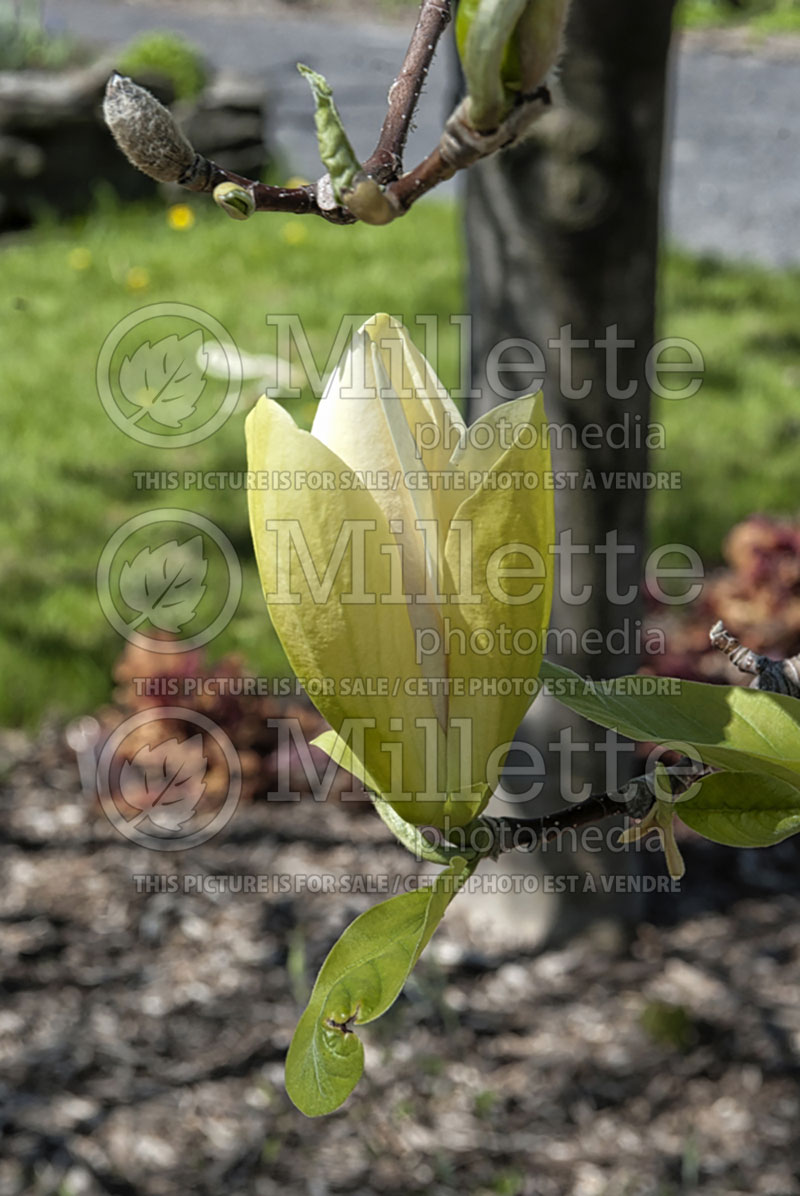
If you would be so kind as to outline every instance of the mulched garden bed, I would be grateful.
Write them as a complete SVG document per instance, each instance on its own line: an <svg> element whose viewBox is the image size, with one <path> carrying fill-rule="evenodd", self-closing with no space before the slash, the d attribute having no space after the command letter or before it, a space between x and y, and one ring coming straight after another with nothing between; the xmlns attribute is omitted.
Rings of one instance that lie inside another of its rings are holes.
<svg viewBox="0 0 800 1196"><path fill-rule="evenodd" d="M656 895L631 940L611 948L590 932L548 951L512 951L498 934L488 946L466 938L457 919L447 919L393 1011L366 1031L366 1075L342 1112L313 1122L293 1109L282 1087L283 1056L313 976L341 928L380 896L355 890L357 876L401 878L418 870L375 818L336 804L252 802L241 807L224 834L180 855L142 850L121 838L80 790L76 766L56 728L32 741L10 731L0 737L4 781L0 810L0 965L4 998L0 1007L0 1196L190 1196L476 1193L501 1196L667 1196L698 1191L719 1196L800 1195L800 999L800 889L794 848L738 855L693 842L685 844L689 872L679 896ZM208 877L256 877L262 892L213 892ZM333 876L334 892L311 892L296 877Z"/></svg>

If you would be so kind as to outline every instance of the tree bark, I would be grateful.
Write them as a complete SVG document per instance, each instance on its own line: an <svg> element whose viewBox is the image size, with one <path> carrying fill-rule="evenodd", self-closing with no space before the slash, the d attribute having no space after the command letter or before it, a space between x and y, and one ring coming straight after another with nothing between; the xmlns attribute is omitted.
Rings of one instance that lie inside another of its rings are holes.
<svg viewBox="0 0 800 1196"><path fill-rule="evenodd" d="M640 663L635 632L642 614L641 588L646 547L646 496L644 491L603 487L600 474L622 471L640 474L648 468L646 434L651 404L644 363L654 342L660 190L673 0L574 0L567 33L560 99L527 141L467 171L466 229L469 254L469 294L473 325L474 396L469 407L472 419L511 395L498 391L491 350L507 337L536 343L547 362L544 390L549 421L565 430L562 445L552 444L553 471L577 475L577 484L555 492L557 531L589 551L573 554L570 581L557 578L552 629L570 633L549 655L581 674L602 677L634 672ZM548 780L545 791L524 813L539 812L565 799L576 800L583 783L600 793L608 787L607 756L596 749L606 735L548 699L538 698L523 736L544 754ZM607 330L628 344L617 355L618 388L631 388L625 399L609 395ZM571 352L571 376L554 341L568 325L575 340L589 343ZM563 752L550 749L571 726L574 740L589 746L568 763ZM501 377L507 389L526 394L536 370ZM532 363L529 349L509 346L503 360ZM611 587L606 576L616 534L618 567ZM570 598L589 585L592 598L580 605ZM576 873L580 865L562 858L556 868ZM598 857L619 873L621 856ZM590 385L586 398L570 398L566 392ZM607 434L610 427L628 422L628 433ZM600 425L601 435L585 437L587 425ZM588 473L597 481L597 489L583 489ZM594 913L603 905L597 894L588 902ZM569 901L571 912L581 909L581 901Z"/></svg>

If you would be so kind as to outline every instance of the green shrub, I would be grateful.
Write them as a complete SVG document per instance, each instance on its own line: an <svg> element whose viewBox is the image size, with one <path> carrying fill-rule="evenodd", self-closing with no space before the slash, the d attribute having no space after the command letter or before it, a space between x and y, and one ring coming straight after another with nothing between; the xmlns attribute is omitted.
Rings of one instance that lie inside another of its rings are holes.
<svg viewBox="0 0 800 1196"><path fill-rule="evenodd" d="M685 25L703 27L736 24L747 24L762 32L780 32L800 29L800 0L683 0L678 10L679 20Z"/></svg>
<svg viewBox="0 0 800 1196"><path fill-rule="evenodd" d="M72 39L63 35L54 35L47 32L43 26L40 0L24 0L20 3L12 3L6 0L0 6L0 70L18 70L31 68L44 69L58 69L77 59L77 45Z"/></svg>
<svg viewBox="0 0 800 1196"><path fill-rule="evenodd" d="M146 73L156 73L165 76L173 85L177 99L193 99L202 92L208 80L208 70L201 52L177 33L154 31L140 36L125 47L118 64L118 69L131 77Z"/></svg>

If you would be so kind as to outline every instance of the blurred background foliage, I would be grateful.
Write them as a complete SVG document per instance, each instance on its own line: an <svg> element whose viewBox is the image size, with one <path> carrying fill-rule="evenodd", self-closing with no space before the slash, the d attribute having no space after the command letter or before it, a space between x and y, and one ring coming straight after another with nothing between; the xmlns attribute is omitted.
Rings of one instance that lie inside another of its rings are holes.
<svg viewBox="0 0 800 1196"><path fill-rule="evenodd" d="M800 0L684 0L678 11L678 20L689 27L706 27L721 24L732 25L745 23L764 33L800 30Z"/></svg>
<svg viewBox="0 0 800 1196"><path fill-rule="evenodd" d="M96 603L95 572L102 545L127 518L154 507L187 505L223 528L244 562L245 584L239 612L214 646L215 653L240 652L260 674L284 669L283 655L271 632L251 557L244 490L135 489L133 471L244 470L243 419L260 386L246 383L239 409L216 434L196 446L159 453L124 436L98 403L94 374L99 347L114 324L134 309L181 296L221 321L243 352L276 352L276 332L264 326L266 312L300 312L320 370L324 366L343 313L364 314L383 309L404 318L423 347L424 329L413 320L422 313L438 317L439 371L448 387L459 385L459 338L449 316L464 309L460 215L455 205L430 201L388 228L334 228L318 220L270 215L235 227L211 205L120 205L107 195L79 222L42 222L35 230L4 241L0 274L0 357L3 361L7 455L0 495L8 526L0 560L4 600L0 613L0 669L4 678L0 723L34 725L48 708L68 715L90 709L108 696L110 669L121 645ZM705 385L693 400L657 402L653 418L664 424L667 447L655 455L654 468L681 472L681 489L654 491L651 512L653 541L691 544L710 567L721 559L723 538L732 526L754 511L796 515L797 355L800 344L800 273L726 264L671 251L663 258L661 334L688 338L701 347L706 363ZM299 422L309 423L315 402L310 391L288 403ZM397 265L423 261L424 270Z"/></svg>
<svg viewBox="0 0 800 1196"><path fill-rule="evenodd" d="M102 187L88 215L62 222L44 210L36 228L0 240L0 355L4 364L6 436L11 447L0 486L9 525L0 556L4 600L0 613L0 725L35 725L48 710L66 716L92 709L108 696L110 671L121 646L95 599L95 572L102 545L127 518L158 506L189 505L224 529L244 563L245 583L239 612L213 647L216 654L240 653L259 674L283 673L287 665L266 616L251 553L244 490L135 489L133 471L244 469L243 420L260 387L246 383L239 409L209 441L163 455L121 435L99 405L94 378L98 350L113 325L132 310L181 296L221 321L243 352L275 352L275 332L264 327L267 312L301 313L320 368L325 364L343 312L364 315L382 308L405 319L424 348L416 315L435 315L439 330L439 372L448 387L458 386L461 367L458 333L449 316L464 310L464 259L459 208L433 199L387 229L331 227L319 220L272 216L234 227L208 202L123 204ZM779 517L796 515L797 386L800 381L800 272L731 264L671 250L662 259L660 334L684 337L699 345L707 362L703 388L694 401L657 401L652 417L664 425L667 445L653 467L681 473L681 489L653 491L650 508L652 541L691 544L710 568L722 560L722 543L732 527L756 511ZM45 33L39 0L0 1L0 68L58 68L83 61L81 47L65 35ZM132 41L119 56L120 68L134 75L165 74L181 98L197 96L209 79L202 53L178 35L153 31ZM800 25L800 0L685 0L679 16L689 26L747 20L764 29ZM315 403L309 389L290 405L298 422L309 424Z"/></svg>
<svg viewBox="0 0 800 1196"><path fill-rule="evenodd" d="M763 33L792 31L800 29L800 0L682 0L676 12L677 22L688 27L704 28L722 25L747 24ZM379 5L384 14L405 13L418 6L418 0L379 0ZM333 0L311 0L311 7L324 8L333 7ZM292 0L286 0L295 7L300 7Z"/></svg>
<svg viewBox="0 0 800 1196"><path fill-rule="evenodd" d="M82 62L85 56L83 48L74 38L47 30L42 19L42 0L0 0L0 69L57 69ZM682 0L676 11L676 22L688 28L745 25L764 34L800 30L800 0ZM165 31L154 31L136 39L126 50L119 69L131 74L156 70L174 81L178 98L193 98L201 91L206 79L206 68L201 54L183 38ZM418 0L378 0L382 14L403 16L418 6ZM302 5L286 0L293 7L332 8L332 0L312 0Z"/></svg>
<svg viewBox="0 0 800 1196"><path fill-rule="evenodd" d="M179 35L166 31L152 31L132 40L119 57L118 66L119 71L134 78L155 74L166 77L172 84L177 99L188 100L195 99L209 82L209 71L201 52Z"/></svg>
<svg viewBox="0 0 800 1196"><path fill-rule="evenodd" d="M45 29L42 18L42 0L0 0L0 70L35 69L59 69L80 60L81 50L77 42L66 34L57 34Z"/></svg>

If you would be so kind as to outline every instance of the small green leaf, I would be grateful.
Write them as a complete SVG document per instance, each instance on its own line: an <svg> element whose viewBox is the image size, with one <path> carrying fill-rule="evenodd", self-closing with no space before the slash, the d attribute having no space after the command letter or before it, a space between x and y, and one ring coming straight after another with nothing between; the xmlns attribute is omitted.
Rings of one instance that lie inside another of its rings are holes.
<svg viewBox="0 0 800 1196"><path fill-rule="evenodd" d="M332 1112L345 1101L363 1072L364 1047L352 1027L374 1021L392 1005L456 892L469 875L469 866L459 856L428 887L398 896L377 905L358 917L342 935L323 963L306 1009L296 1029L286 1060L286 1085L289 1096L300 1111L311 1117Z"/></svg>
<svg viewBox="0 0 800 1196"><path fill-rule="evenodd" d="M312 742L311 746L317 747L328 755L335 764L349 772L355 777L360 780L367 790L373 793L379 792L376 783L361 760L357 757L349 745L336 731L329 729L316 737Z"/></svg>
<svg viewBox="0 0 800 1196"><path fill-rule="evenodd" d="M331 87L323 76L304 65L297 63L297 69L309 82L315 102L315 121L320 157L330 176L333 193L337 203L343 203L343 193L354 189L357 175L361 172L361 166L344 129L342 121L334 102Z"/></svg>
<svg viewBox="0 0 800 1196"><path fill-rule="evenodd" d="M776 776L791 785L797 784L800 771L800 699L740 687L691 682L670 678L625 677L599 682L586 681L568 669L545 660L539 675L557 700L588 719L635 740L656 742L679 750L717 768ZM647 693L646 684L670 681L670 689Z"/></svg>
<svg viewBox="0 0 800 1196"><path fill-rule="evenodd" d="M676 807L676 813L686 825L711 841L734 847L764 847L771 846L800 831L800 780L797 787L777 778L745 772L724 772L713 774L701 782L700 793L691 800Z"/></svg>
<svg viewBox="0 0 800 1196"><path fill-rule="evenodd" d="M247 220L255 211L255 201L251 192L246 188L231 182L224 182L217 185L213 191L213 200L232 218L238 220Z"/></svg>

